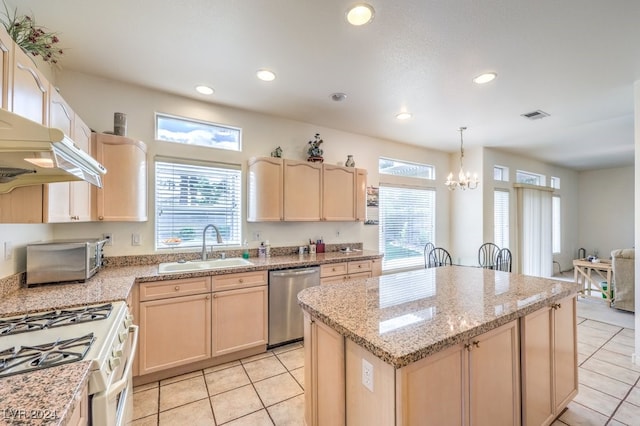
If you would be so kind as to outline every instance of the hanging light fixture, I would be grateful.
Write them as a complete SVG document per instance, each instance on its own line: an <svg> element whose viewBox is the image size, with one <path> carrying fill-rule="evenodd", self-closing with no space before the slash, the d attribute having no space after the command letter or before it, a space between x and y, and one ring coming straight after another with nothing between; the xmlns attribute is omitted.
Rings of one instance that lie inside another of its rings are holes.
<svg viewBox="0 0 640 426"><path fill-rule="evenodd" d="M479 181L476 173L474 173L473 178L469 172L464 173L463 164L464 151L463 146L463 131L467 129L466 127L460 127L459 130L461 139L460 158L460 170L458 174L458 180L453 180L453 173L449 174L445 183L449 190L462 189L462 190L471 189L476 189L478 185Z"/></svg>

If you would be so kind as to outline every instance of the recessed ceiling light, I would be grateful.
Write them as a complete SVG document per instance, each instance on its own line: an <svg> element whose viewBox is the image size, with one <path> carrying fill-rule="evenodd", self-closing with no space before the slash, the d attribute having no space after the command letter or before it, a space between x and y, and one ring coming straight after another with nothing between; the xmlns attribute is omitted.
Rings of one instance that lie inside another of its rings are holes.
<svg viewBox="0 0 640 426"><path fill-rule="evenodd" d="M256 74L259 79L263 81L271 81L275 80L276 76L275 73L267 69L259 69Z"/></svg>
<svg viewBox="0 0 640 426"><path fill-rule="evenodd" d="M372 21L374 17L375 12L373 7L366 3L360 3L356 4L349 8L346 15L347 20L351 25L358 26L364 25Z"/></svg>
<svg viewBox="0 0 640 426"><path fill-rule="evenodd" d="M473 78L473 82L477 84L484 84L489 82L493 80L497 77L497 74L493 72L489 72L491 73L485 73Z"/></svg>
<svg viewBox="0 0 640 426"><path fill-rule="evenodd" d="M206 95L210 95L214 93L214 89L211 88L207 86L201 85L195 87L196 91L202 94Z"/></svg>
<svg viewBox="0 0 640 426"><path fill-rule="evenodd" d="M345 93L337 92L330 95L330 96L333 101L340 102L346 100L347 96Z"/></svg>
<svg viewBox="0 0 640 426"><path fill-rule="evenodd" d="M411 118L412 118L412 113L406 112L401 112L396 115L396 118L399 120L407 120Z"/></svg>

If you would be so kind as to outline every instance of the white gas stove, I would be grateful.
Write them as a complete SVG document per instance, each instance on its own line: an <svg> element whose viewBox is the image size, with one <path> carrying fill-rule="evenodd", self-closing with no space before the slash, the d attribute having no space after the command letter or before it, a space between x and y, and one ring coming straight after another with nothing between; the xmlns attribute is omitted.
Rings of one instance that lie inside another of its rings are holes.
<svg viewBox="0 0 640 426"><path fill-rule="evenodd" d="M0 318L0 378L83 360L91 361L91 373L89 379L89 393L91 397L91 421L93 425L106 425L123 424L131 418L131 371L137 338L137 327L132 324L133 320L124 302L120 301L105 304L74 308L7 318Z"/></svg>

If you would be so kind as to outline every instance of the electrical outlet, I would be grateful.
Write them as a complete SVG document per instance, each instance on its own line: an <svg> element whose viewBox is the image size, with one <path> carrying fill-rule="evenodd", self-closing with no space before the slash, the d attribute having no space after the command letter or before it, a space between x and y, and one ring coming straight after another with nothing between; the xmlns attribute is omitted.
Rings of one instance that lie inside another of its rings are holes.
<svg viewBox="0 0 640 426"><path fill-rule="evenodd" d="M132 233L131 238L131 245L134 246L140 246L141 244L141 237L139 233Z"/></svg>
<svg viewBox="0 0 640 426"><path fill-rule="evenodd" d="M11 260L13 252L12 243L8 241L6 242L4 242L4 260Z"/></svg>
<svg viewBox="0 0 640 426"><path fill-rule="evenodd" d="M103 239L107 240L105 244L107 246L111 246L113 242L113 237L111 233L103 233L102 236Z"/></svg>
<svg viewBox="0 0 640 426"><path fill-rule="evenodd" d="M373 377L374 373L372 364L363 358L362 361L362 383L369 391L373 392L373 387L374 387L373 383L374 381Z"/></svg>
<svg viewBox="0 0 640 426"><path fill-rule="evenodd" d="M253 241L261 241L262 239L262 235L261 231L254 231L253 234Z"/></svg>

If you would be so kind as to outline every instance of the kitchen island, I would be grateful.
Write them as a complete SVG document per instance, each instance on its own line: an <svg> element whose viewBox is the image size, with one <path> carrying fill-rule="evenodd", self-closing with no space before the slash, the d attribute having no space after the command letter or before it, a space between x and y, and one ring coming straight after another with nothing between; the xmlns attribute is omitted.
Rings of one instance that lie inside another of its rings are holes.
<svg viewBox="0 0 640 426"><path fill-rule="evenodd" d="M470 267L449 266L402 273L341 284L304 289L297 298L305 313L305 419L307 425L354 425L377 424L391 425L456 424L550 424L577 393L577 357L575 301L578 288L572 283Z"/></svg>

